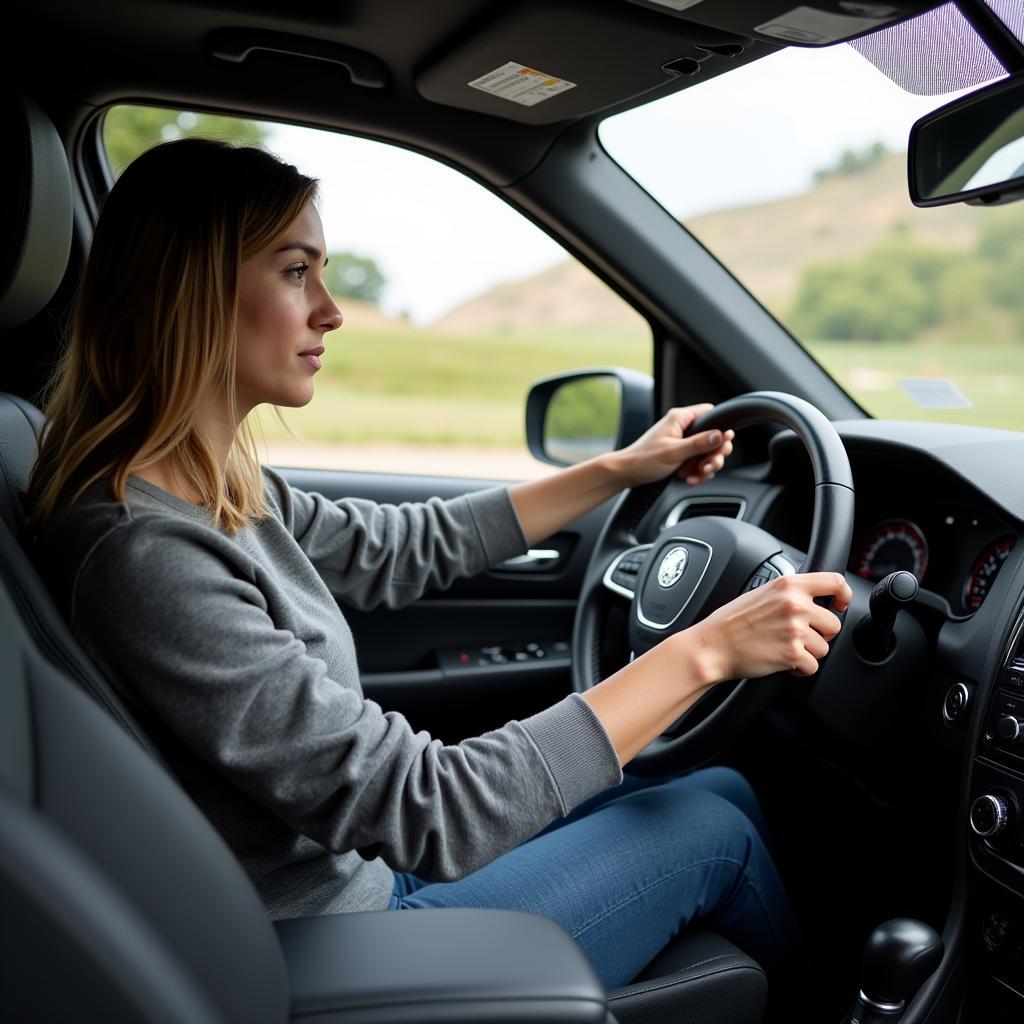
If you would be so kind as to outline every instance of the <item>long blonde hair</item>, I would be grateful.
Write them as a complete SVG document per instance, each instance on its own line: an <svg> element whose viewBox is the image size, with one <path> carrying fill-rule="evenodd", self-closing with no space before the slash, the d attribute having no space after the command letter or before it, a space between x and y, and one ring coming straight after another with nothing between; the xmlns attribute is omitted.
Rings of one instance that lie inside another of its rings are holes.
<svg viewBox="0 0 1024 1024"><path fill-rule="evenodd" d="M60 505L74 502L97 480L109 476L114 497L123 502L128 475L169 455L177 474L212 512L214 523L230 533L269 513L253 433L247 422L240 424L223 474L198 421L205 399L216 391L226 395L232 422L236 422L235 373L238 280L241 262L268 245L316 196L318 183L264 150L195 138L161 144L144 153L125 170L103 202L71 318L68 342L51 381L39 454L26 496L32 529L39 529Z"/></svg>

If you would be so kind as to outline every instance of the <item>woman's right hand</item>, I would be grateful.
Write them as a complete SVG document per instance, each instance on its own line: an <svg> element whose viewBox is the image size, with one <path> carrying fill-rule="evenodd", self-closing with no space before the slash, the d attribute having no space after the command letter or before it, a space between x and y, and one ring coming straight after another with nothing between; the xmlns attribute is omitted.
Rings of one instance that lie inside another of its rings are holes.
<svg viewBox="0 0 1024 1024"><path fill-rule="evenodd" d="M785 670L802 677L817 673L819 660L828 653L829 643L839 632L842 624L836 613L814 603L816 597L831 597L837 613L845 612L852 599L852 591L840 573L820 572L781 577L722 606L684 632L703 649L708 673L714 681L761 677Z"/></svg>

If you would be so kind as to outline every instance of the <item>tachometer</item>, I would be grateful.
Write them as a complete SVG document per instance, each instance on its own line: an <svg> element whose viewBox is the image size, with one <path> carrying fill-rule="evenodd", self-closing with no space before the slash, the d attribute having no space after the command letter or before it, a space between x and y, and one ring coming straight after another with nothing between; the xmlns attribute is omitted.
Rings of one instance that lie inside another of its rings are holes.
<svg viewBox="0 0 1024 1024"><path fill-rule="evenodd" d="M979 608L987 595L1003 563L1013 549L1015 542L1014 537L1009 535L1001 538L987 546L975 561L964 582L962 601L964 612L974 612Z"/></svg>
<svg viewBox="0 0 1024 1024"><path fill-rule="evenodd" d="M854 570L858 575L873 581L879 581L894 571L903 570L911 572L920 583L926 571L928 562L928 546L922 531L910 521L901 519L885 520L876 525L858 547L853 562Z"/></svg>

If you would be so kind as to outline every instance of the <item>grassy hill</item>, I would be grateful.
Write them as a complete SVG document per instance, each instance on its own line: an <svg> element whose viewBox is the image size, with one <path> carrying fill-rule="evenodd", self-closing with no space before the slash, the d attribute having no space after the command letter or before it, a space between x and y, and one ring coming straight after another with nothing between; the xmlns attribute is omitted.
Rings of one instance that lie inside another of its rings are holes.
<svg viewBox="0 0 1024 1024"><path fill-rule="evenodd" d="M898 229L922 243L966 250L973 245L987 212L961 205L924 210L913 207L907 195L905 154L888 154L872 165L855 172L830 176L803 193L769 202L712 212L689 220L685 226L775 313L785 309L791 300L805 265L825 260L856 258ZM503 283L447 312L434 326L447 333L535 330L545 328L578 329L612 325L628 327L636 318L617 296L573 261L568 261L524 280Z"/></svg>
<svg viewBox="0 0 1024 1024"><path fill-rule="evenodd" d="M526 279L504 282L454 308L430 326L445 334L524 333L540 330L554 332L590 329L619 329L631 334L650 335L646 322L620 297L575 260L566 261Z"/></svg>

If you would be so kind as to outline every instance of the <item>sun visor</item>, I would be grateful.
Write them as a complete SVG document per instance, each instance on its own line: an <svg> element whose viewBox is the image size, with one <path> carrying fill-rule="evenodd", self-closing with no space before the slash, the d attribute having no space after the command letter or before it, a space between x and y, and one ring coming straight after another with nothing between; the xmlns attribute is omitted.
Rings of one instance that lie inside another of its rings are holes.
<svg viewBox="0 0 1024 1024"><path fill-rule="evenodd" d="M935 1L907 0L795 0L626 0L626 2L668 15L779 45L819 47L846 41L892 24L936 5Z"/></svg>
<svg viewBox="0 0 1024 1024"><path fill-rule="evenodd" d="M752 44L749 38L661 15L630 4L561 3L510 5L484 22L476 22L455 44L417 71L415 85L422 97L440 104L489 114L526 124L539 125L574 120L692 75L704 68L715 74Z"/></svg>

